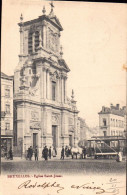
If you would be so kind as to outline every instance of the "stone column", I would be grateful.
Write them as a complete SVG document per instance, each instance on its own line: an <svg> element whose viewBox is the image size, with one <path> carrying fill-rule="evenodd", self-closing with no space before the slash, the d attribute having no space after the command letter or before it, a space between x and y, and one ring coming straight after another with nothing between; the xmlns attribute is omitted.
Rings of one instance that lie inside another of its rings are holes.
<svg viewBox="0 0 127 195"><path fill-rule="evenodd" d="M67 101L67 77L65 77L65 104Z"/></svg>
<svg viewBox="0 0 127 195"><path fill-rule="evenodd" d="M32 51L34 54L35 50L35 33L33 33L32 36Z"/></svg>
<svg viewBox="0 0 127 195"><path fill-rule="evenodd" d="M43 21L43 47L46 48L46 23L47 22Z"/></svg>
<svg viewBox="0 0 127 195"><path fill-rule="evenodd" d="M39 34L39 48L42 48L42 34L40 29Z"/></svg>
<svg viewBox="0 0 127 195"><path fill-rule="evenodd" d="M50 88L49 83L50 85L49 76L49 69L47 69L46 74L47 75L46 78L46 89L47 87L46 92L46 96L47 94L46 98L49 99L50 99L49 96L49 86Z"/></svg>
<svg viewBox="0 0 127 195"><path fill-rule="evenodd" d="M46 68L44 66L43 71L43 98L46 99Z"/></svg>
<svg viewBox="0 0 127 195"><path fill-rule="evenodd" d="M60 78L58 78L57 83L57 101L60 102Z"/></svg>
<svg viewBox="0 0 127 195"><path fill-rule="evenodd" d="M63 76L61 76L61 103L63 103L63 95L64 97L63 88Z"/></svg>
<svg viewBox="0 0 127 195"><path fill-rule="evenodd" d="M23 55L23 47L24 43L22 42L24 42L23 38L24 34L23 30L23 26L21 26L20 29L20 55Z"/></svg>

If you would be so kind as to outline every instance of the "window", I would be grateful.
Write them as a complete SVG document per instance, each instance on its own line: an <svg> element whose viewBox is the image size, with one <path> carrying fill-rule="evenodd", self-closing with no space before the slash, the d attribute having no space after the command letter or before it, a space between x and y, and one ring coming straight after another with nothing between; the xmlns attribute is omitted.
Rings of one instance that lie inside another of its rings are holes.
<svg viewBox="0 0 127 195"><path fill-rule="evenodd" d="M5 112L8 113L10 113L10 105L8 104L6 104L5 108Z"/></svg>
<svg viewBox="0 0 127 195"><path fill-rule="evenodd" d="M5 123L5 130L10 130L10 123Z"/></svg>
<svg viewBox="0 0 127 195"><path fill-rule="evenodd" d="M29 33L28 38L28 52L29 54L32 53L32 33Z"/></svg>
<svg viewBox="0 0 127 195"><path fill-rule="evenodd" d="M106 124L106 120L107 119L103 118L103 126L104 126L108 125Z"/></svg>
<svg viewBox="0 0 127 195"><path fill-rule="evenodd" d="M31 74L31 69L29 69L29 74Z"/></svg>
<svg viewBox="0 0 127 195"><path fill-rule="evenodd" d="M39 45L39 32L37 30L35 33L35 51L36 51Z"/></svg>
<svg viewBox="0 0 127 195"><path fill-rule="evenodd" d="M36 52L39 45L39 33L37 30L34 34L34 32L30 32L28 36L28 53L30 54L35 51L32 51L35 49Z"/></svg>
<svg viewBox="0 0 127 195"><path fill-rule="evenodd" d="M55 102L56 98L56 83L54 82L52 82L52 100L54 100Z"/></svg>
<svg viewBox="0 0 127 195"><path fill-rule="evenodd" d="M5 89L5 95L6 97L10 97L10 89Z"/></svg>

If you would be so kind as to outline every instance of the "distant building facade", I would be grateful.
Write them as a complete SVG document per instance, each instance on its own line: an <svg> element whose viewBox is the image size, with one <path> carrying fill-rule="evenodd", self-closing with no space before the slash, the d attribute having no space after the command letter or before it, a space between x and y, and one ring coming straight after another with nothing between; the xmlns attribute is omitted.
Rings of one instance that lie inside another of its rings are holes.
<svg viewBox="0 0 127 195"><path fill-rule="evenodd" d="M74 92L72 91L71 100L67 96L67 75L70 70L62 56L63 54L62 49L60 46L60 33L63 29L58 19L55 15L53 10L53 6L51 6L51 11L49 15L45 15L45 7L43 10L43 15L31 21L23 22L23 18L21 15L21 22L19 23L20 29L20 48L19 63L15 70L14 77L14 114L15 118L14 123L14 141L15 147L19 153L25 153L29 146L33 147L38 146L40 154L45 145L54 147L59 149L63 146L69 145L72 146L76 146L79 140L78 133L78 127L77 123L78 119L78 112L74 98Z"/></svg>
<svg viewBox="0 0 127 195"><path fill-rule="evenodd" d="M118 104L115 106L111 104L110 107L107 107L103 106L101 111L97 114L99 114L99 123L100 131L100 135L105 136L124 136L125 128L125 119L126 111L126 107L122 107L121 109L119 104Z"/></svg>
<svg viewBox="0 0 127 195"><path fill-rule="evenodd" d="M1 152L2 156L9 151L10 147L13 147L13 77L7 75L1 72Z"/></svg>

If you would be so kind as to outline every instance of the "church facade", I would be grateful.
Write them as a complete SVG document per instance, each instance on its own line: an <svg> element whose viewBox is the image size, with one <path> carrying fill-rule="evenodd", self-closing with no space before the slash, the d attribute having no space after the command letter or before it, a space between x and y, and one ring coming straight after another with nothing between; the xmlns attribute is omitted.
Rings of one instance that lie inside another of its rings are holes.
<svg viewBox="0 0 127 195"><path fill-rule="evenodd" d="M14 140L15 150L20 153L24 154L28 148L28 147L32 146L34 149L37 145L40 153L45 145L54 147L58 150L60 150L62 146L77 146L79 140L78 123L78 115L79 111L77 110L76 103L74 99L74 93L72 89L72 95L70 99L67 96L67 75L70 70L68 66L63 58L63 54L62 49L60 45L60 33L63 29L58 19L54 13L53 6L51 3L51 10L48 16L45 13L45 8L42 9L43 14L36 19L29 21L23 22L23 16L21 15L19 24L20 30L20 48L19 63L15 70L14 75Z"/></svg>

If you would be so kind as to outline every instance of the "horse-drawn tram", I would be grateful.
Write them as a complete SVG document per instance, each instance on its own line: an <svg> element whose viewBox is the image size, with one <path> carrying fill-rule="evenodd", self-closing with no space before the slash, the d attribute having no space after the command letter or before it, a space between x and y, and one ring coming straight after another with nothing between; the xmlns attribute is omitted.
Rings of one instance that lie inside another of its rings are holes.
<svg viewBox="0 0 127 195"><path fill-rule="evenodd" d="M122 152L123 154L126 153L126 138L122 136L110 136L102 137L104 136L100 136L96 137L92 137L91 139L87 140L87 144L83 144L86 143L86 140L82 140L79 145L81 146L79 147L86 147L87 149L87 155L90 156L94 156L95 159L100 158L110 158L118 156L118 154Z"/></svg>

